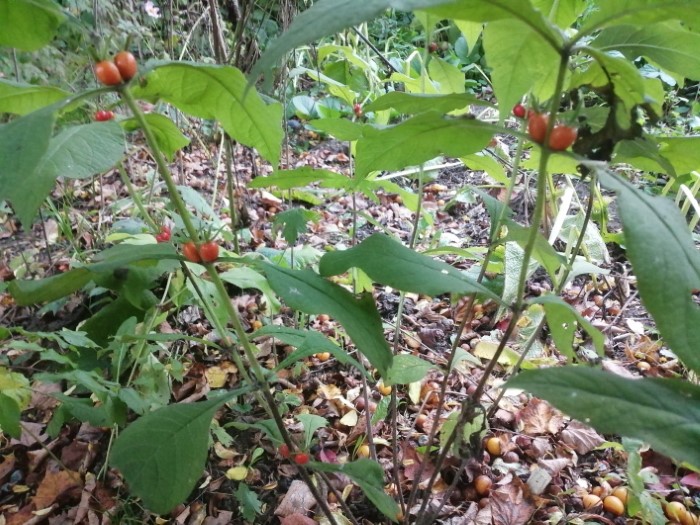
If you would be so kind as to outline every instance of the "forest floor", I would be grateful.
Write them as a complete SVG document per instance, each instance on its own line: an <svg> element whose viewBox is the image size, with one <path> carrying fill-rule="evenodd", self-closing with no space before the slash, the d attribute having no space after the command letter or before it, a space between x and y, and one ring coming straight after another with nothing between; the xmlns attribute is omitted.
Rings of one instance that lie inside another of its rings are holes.
<svg viewBox="0 0 700 525"><path fill-rule="evenodd" d="M64 424L57 436L51 438L46 430L59 402L52 394L65 391L67 384L40 381L33 376L52 366L15 334L0 340L0 365L10 363L32 381L32 402L24 413L21 439L0 438L0 525L31 523L65 524L154 523L203 524L249 523L236 493L242 478L231 479L231 469L244 465L242 479L254 494L251 504L258 513L255 523L312 524L317 509L294 464L283 458L259 430L224 432L233 415L220 409L207 469L188 502L175 509L169 518L150 515L129 495L117 470L106 467L111 431L75 421ZM435 523L515 525L529 523L632 523L637 521L606 507L592 496L622 495L631 476L641 476L652 498L681 501L696 513L700 494L700 478L651 450L641 449L641 466L632 465L617 436L604 436L565 416L543 400L508 390L487 424L485 447L479 447L459 479L453 479L460 458L452 458L442 469L432 493L432 505L443 504ZM77 252L88 254L102 246L99 235L132 211L117 173L110 173L91 181L64 181L53 194L57 206L71 206L44 218L31 232L24 232L7 217L0 231L0 281L51 275L68 269ZM320 353L279 374L277 388L300 401L286 418L292 433L301 431L293 415L306 412L326 417L330 424L317 432L312 454L319 461L342 461L368 455L368 434L384 471L391 472L393 433L382 417L367 426L366 411L371 415L386 409L389 391L371 384L368 404L358 372ZM605 356L591 355L590 342L580 338L579 359L598 361L604 369L626 377L670 377L684 373L675 356L655 341L653 323L638 299L632 270L618 245L609 245L608 274L595 279L579 276L564 289L563 297L607 336ZM482 202L459 190L488 183L484 174L453 166L443 169L426 184L423 207L433 222L421 221L418 250L449 245L484 253L491 223ZM377 192L375 200L317 187L307 190L321 200L319 221L300 237L300 255L312 260L329 248L349 247L354 205L359 211L356 237L360 240L381 228L408 244L414 216L395 194ZM398 399L397 428L399 477L405 489L425 483L432 473L433 455L424 454L431 426L436 418L440 373L433 369L419 385L394 387ZM444 366L466 303L452 304L448 296L429 298L407 293L398 349ZM494 305L482 304L457 343L461 355L449 382L440 424L473 392L507 322ZM192 342L175 344L185 368L183 380L172 382L173 402L192 402L205 398L212 390L236 387L240 378L236 367L224 356ZM251 232L242 242L241 251L288 247L272 226L272 217L289 206L284 194L242 189L255 172L267 171L239 148L235 164ZM89 298L79 295L52 308L19 307L6 292L0 294L0 327L47 332L76 327L91 313ZM224 176L214 177L216 154L193 148L181 154L174 164L174 175L209 200L217 189L216 210L225 194ZM345 145L299 132L287 161L290 167L305 165L348 173L352 163ZM263 325L299 322L288 309L271 318L262 295L255 290L238 290L232 298L251 332ZM527 319L507 346L512 351L498 364L479 403L491 407L529 334ZM198 307L175 311L157 330L206 338L213 330ZM388 342L393 345L399 293L379 286L374 292ZM131 181L146 192L154 164L136 147L126 165ZM346 492L348 506L362 523L384 523L384 519L357 489ZM554 365L565 361L544 332L525 363ZM343 329L330 317L322 315L300 319L308 327L343 342ZM256 339L265 366L281 361L290 349L268 337ZM528 296L552 289L546 274L538 272L529 280ZM442 259L466 271L474 262L450 253ZM527 213L527 197L520 186L516 216ZM402 177L392 180L415 192L416 178ZM338 476L332 481L342 493L349 481ZM453 480L457 488L445 502L443 497ZM488 487L473 482L478 476L489 478ZM157 203L163 189L156 183L153 196ZM73 231L73 243L66 241L65 225Z"/></svg>

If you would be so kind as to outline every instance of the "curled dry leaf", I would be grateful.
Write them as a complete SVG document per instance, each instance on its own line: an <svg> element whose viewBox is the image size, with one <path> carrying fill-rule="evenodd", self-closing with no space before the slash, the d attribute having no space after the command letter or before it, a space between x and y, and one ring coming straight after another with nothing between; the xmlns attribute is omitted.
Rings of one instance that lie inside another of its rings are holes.
<svg viewBox="0 0 700 525"><path fill-rule="evenodd" d="M529 434L557 434L561 429L563 425L563 419L562 414L551 405L545 401L534 397L520 413L520 418L524 433Z"/></svg>
<svg viewBox="0 0 700 525"><path fill-rule="evenodd" d="M535 506L530 502L525 488L522 482L517 478L513 478L513 482L508 485L502 486L491 492L491 512L494 525L523 525L529 521L535 510Z"/></svg>
<svg viewBox="0 0 700 525"><path fill-rule="evenodd" d="M604 438L594 430L577 421L571 421L567 427L561 432L560 441L576 451L580 455L586 454L596 447L600 445L604 442Z"/></svg>

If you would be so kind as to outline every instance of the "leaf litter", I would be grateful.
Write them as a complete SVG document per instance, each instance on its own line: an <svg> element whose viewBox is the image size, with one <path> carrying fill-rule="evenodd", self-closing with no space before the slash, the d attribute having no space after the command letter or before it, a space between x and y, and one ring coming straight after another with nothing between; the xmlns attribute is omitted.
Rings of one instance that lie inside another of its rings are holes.
<svg viewBox="0 0 700 525"><path fill-rule="evenodd" d="M442 524L511 524L597 521L619 524L619 519L599 509L584 509L582 493L623 484L627 478L627 458L612 436L605 438L581 422L571 420L542 400L507 391L489 424L487 435L499 439L500 455L477 455L448 501L443 500L456 465L452 458L438 475L429 508L443 508L438 518ZM0 510L4 524L35 523L112 523L117 518L130 515L162 524L129 498L119 474L104 464L109 444L109 432L89 424L64 424L57 439L48 438L47 426L58 409L59 384L33 379L21 437L4 442L0 451ZM245 523L250 516L235 494L257 508L259 523L314 524L315 501L293 465L278 455L275 445L258 429L227 431L231 416L221 409L215 418L214 443L200 488L170 515L174 523ZM387 398L370 383L368 399L360 375L334 360L314 356L278 373L280 392L295 400L285 421L296 439L302 440L303 429L294 415L308 413L325 417L330 424L316 430L311 452L315 460L339 464L354 458L371 437L380 465L390 473L393 435L384 421ZM459 342L460 359L448 381L444 412L436 419L440 372L432 369L420 383L397 388L401 406L397 417L400 482L408 489L414 484L424 485L434 472L433 458L424 452L432 423L443 429L481 378L491 345L502 335L496 304L483 303ZM653 323L637 299L628 262L619 257L609 264L610 276L597 283L581 276L564 290L564 298L611 339L602 366L620 375L665 377L678 369L677 360L643 331ZM377 192L376 203L359 194L354 200L341 193L315 192L325 200L319 220L300 239L319 254L328 246L346 242L352 225L351 206L407 243L412 217L397 195ZM425 190L425 208L435 219L432 232L440 231L443 238L483 249L488 243L489 218L482 204L458 202L446 212L444 207L463 185L481 183L484 174L453 169L442 172ZM468 305L463 300L452 306L446 298L426 298L408 293L398 346L402 352L444 366L451 336ZM188 404L204 398L213 390L234 387L240 379L239 371L219 352L191 342L182 348L183 376L173 384L173 400ZM14 279L20 250L31 257L34 275L45 276L69 268L64 246L51 244L52 260L44 258L44 234L37 228L30 232L13 232L13 243L0 264L0 279ZM284 240L273 231L271 219L289 205L282 196L238 187L237 192L245 201L252 236L246 249L287 249ZM6 292L0 295L0 317L5 325L47 331L73 325L88 313L79 299L69 301L56 311L37 316L34 309L15 305ZM700 484L696 473L681 472L648 451L641 454L648 487L664 497L697 497ZM125 195L115 172L102 176L99 186L70 180L53 195L70 192L77 198L73 218L83 209L112 205ZM298 155L291 163L347 172L349 159L344 145L334 141L313 143L311 150ZM201 311L191 306L161 323L159 332L217 339ZM183 181L207 196L214 190L210 154L195 150L183 154ZM383 520L348 477L339 474L327 478L356 514L371 524ZM233 299L250 331L269 321L269 305L261 295L247 290ZM395 319L399 293L380 287L374 291L380 313L388 324ZM295 349L272 338L265 343L261 359L269 369ZM311 319L310 328L342 343L345 333L333 319L320 315ZM481 401L489 407L513 363L507 359L500 363ZM132 161L134 182L143 187L151 166L138 150ZM472 482L477 473L489 476L495 484L486 498L475 493ZM240 482L226 478L225 472L246 464L244 482L252 494L241 496ZM244 180L255 171L248 154L239 149L237 163ZM537 272L528 284L534 296L552 288ZM560 356L545 338L538 359L560 361ZM363 218L357 232L360 241L375 230ZM443 260L465 270L469 261L447 254ZM290 312L283 309L271 322L282 325L290 321ZM94 248L94 236L87 234L78 239L86 249ZM53 243L58 239L56 224L47 223L46 232ZM1 350L14 359L23 352L6 346ZM339 511L338 503L327 489L331 510ZM515 354L523 339L516 338L508 343ZM387 341L393 344L394 331L386 330ZM8 237L0 234L0 247L5 247ZM252 450L261 450L253 461Z"/></svg>

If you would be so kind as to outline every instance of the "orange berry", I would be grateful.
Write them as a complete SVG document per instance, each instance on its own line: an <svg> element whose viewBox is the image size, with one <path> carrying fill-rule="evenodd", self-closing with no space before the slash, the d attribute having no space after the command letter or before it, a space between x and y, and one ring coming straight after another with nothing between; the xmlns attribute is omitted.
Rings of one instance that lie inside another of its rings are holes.
<svg viewBox="0 0 700 525"><path fill-rule="evenodd" d="M600 505L602 501L600 497L594 494L587 494L582 498L584 509L590 509Z"/></svg>
<svg viewBox="0 0 700 525"><path fill-rule="evenodd" d="M502 452L502 448L500 439L496 437L490 437L486 442L486 449L491 456L500 456Z"/></svg>
<svg viewBox="0 0 700 525"><path fill-rule="evenodd" d="M620 499L615 496L610 495L606 497L603 501L603 506L604 510L613 514L616 516L620 516L624 514L625 508L623 503Z"/></svg>
<svg viewBox="0 0 700 525"><path fill-rule="evenodd" d="M490 477L484 475L480 475L475 478L474 482L474 486L477 494L482 497L488 495L490 491L491 487L493 483Z"/></svg>

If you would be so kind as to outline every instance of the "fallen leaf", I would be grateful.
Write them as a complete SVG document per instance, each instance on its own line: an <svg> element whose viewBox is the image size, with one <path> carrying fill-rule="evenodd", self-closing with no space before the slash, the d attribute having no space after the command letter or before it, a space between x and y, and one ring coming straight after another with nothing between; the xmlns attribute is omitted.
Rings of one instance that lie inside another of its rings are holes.
<svg viewBox="0 0 700 525"><path fill-rule="evenodd" d="M358 415L355 410L351 410L346 413L338 422L344 426L353 427L357 424L358 420Z"/></svg>
<svg viewBox="0 0 700 525"><path fill-rule="evenodd" d="M71 491L82 487L80 476L77 472L63 470L57 471L47 470L46 474L38 487L36 495L32 499L36 509L42 509L51 506L57 499Z"/></svg>
<svg viewBox="0 0 700 525"><path fill-rule="evenodd" d="M228 479L236 481L241 481L245 479L248 473L247 467L243 466L239 466L230 468L226 471L225 475Z"/></svg>
<svg viewBox="0 0 700 525"><path fill-rule="evenodd" d="M683 485L690 487L696 488L700 488L700 475L694 472L684 476L680 481Z"/></svg>
<svg viewBox="0 0 700 525"><path fill-rule="evenodd" d="M90 509L90 503L93 497L93 492L96 487L96 478L94 474L89 471L85 476L85 483L79 504L76 510L74 523L80 523L87 515Z"/></svg>
<svg viewBox="0 0 700 525"><path fill-rule="evenodd" d="M565 444L574 450L580 455L586 454L605 441L603 437L594 430L577 421L571 421L567 427L561 433L560 438L561 442Z"/></svg>
<svg viewBox="0 0 700 525"><path fill-rule="evenodd" d="M563 418L560 412L545 401L537 398L532 398L526 407L520 413L520 419L523 426L523 432L527 434L555 434L559 432L563 425Z"/></svg>
<svg viewBox="0 0 700 525"><path fill-rule="evenodd" d="M549 473L553 476L557 476L563 469L572 464L571 459L567 458L556 458L554 459L542 459L538 460L538 465Z"/></svg>
<svg viewBox="0 0 700 525"><path fill-rule="evenodd" d="M11 473L14 467L16 460L14 454L9 454L2 459L4 460L0 464L0 483L3 483L6 476Z"/></svg>
<svg viewBox="0 0 700 525"><path fill-rule="evenodd" d="M511 484L492 490L490 498L492 518L494 525L523 525L529 521L536 508L527 500L522 483L518 478L514 478Z"/></svg>
<svg viewBox="0 0 700 525"><path fill-rule="evenodd" d="M287 492L274 513L279 516L289 516L297 513L301 510L307 511L311 509L315 506L316 502L313 496L305 482L301 480L294 480L291 484Z"/></svg>

